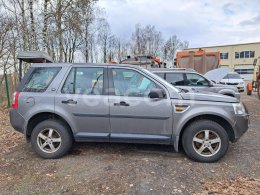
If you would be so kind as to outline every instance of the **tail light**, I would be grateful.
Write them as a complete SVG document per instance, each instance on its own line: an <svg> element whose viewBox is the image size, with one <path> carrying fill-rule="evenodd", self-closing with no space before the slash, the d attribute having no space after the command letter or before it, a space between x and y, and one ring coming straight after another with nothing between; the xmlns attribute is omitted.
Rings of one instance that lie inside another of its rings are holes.
<svg viewBox="0 0 260 195"><path fill-rule="evenodd" d="M20 92L14 92L13 96L12 107L14 109L18 109L19 102L19 98Z"/></svg>

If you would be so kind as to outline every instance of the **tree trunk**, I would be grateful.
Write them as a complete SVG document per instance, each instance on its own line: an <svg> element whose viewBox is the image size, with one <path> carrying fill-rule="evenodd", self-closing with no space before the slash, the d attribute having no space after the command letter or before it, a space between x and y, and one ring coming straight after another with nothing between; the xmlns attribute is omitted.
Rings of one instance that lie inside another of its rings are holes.
<svg viewBox="0 0 260 195"><path fill-rule="evenodd" d="M35 50L39 49L38 48L38 44L36 32L35 26L34 15L33 4L33 0L29 0L29 9L30 15L31 29L32 45L32 49Z"/></svg>
<svg viewBox="0 0 260 195"><path fill-rule="evenodd" d="M44 0L44 25L42 34L43 42L43 50L45 51L50 49L47 49L47 44L48 46L47 42L47 38L48 24L48 12L47 14L48 10L48 4L49 0Z"/></svg>
<svg viewBox="0 0 260 195"><path fill-rule="evenodd" d="M59 53L59 62L62 62L63 60L63 50L62 35L62 20L61 22L62 18L62 0L60 0L58 1L57 14L56 12L57 16L57 27L58 37Z"/></svg>

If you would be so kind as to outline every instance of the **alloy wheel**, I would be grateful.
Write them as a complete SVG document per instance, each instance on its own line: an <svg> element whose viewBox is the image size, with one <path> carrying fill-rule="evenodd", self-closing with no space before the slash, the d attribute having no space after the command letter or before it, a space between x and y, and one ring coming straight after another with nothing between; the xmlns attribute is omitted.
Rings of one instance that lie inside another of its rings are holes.
<svg viewBox="0 0 260 195"><path fill-rule="evenodd" d="M192 144L195 151L200 155L206 157L210 157L214 155L220 150L221 146L221 141L220 137L215 131L209 130L201 130L203 131L199 131L193 138Z"/></svg>
<svg viewBox="0 0 260 195"><path fill-rule="evenodd" d="M40 131L40 132L37 137L37 143L39 148L44 152L49 153L53 153L57 151L60 148L62 140L61 141L61 137L57 130L51 128L47 128Z"/></svg>

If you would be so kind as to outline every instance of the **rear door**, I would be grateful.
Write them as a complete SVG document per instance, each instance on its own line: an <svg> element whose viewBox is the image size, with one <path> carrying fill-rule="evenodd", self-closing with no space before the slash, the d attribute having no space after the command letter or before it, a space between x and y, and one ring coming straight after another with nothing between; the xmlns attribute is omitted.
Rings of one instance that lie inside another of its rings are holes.
<svg viewBox="0 0 260 195"><path fill-rule="evenodd" d="M58 93L55 98L55 112L60 115L64 117L69 122L73 129L74 136L77 141L109 141L110 126L109 125L109 112L108 97L105 92L105 89L107 85L107 71L106 66L79 66L71 68L60 89Z"/></svg>
<svg viewBox="0 0 260 195"><path fill-rule="evenodd" d="M127 141L131 142L150 143L170 143L172 132L172 106L171 101L165 88L151 78L148 77L138 70L130 68L111 68L109 70L110 86L112 90L109 97L110 113L111 137L112 142L123 142ZM165 90L166 94L165 98L156 100L151 99L147 96L152 88L162 88Z"/></svg>
<svg viewBox="0 0 260 195"><path fill-rule="evenodd" d="M41 112L54 112L54 102L56 91L52 90L55 83L59 76L62 72L62 67L56 67L47 65L43 67L38 66L34 67L34 66L30 68L22 80L18 88L19 93L20 91L19 101L19 105L18 112L25 118L29 118L34 115Z"/></svg>

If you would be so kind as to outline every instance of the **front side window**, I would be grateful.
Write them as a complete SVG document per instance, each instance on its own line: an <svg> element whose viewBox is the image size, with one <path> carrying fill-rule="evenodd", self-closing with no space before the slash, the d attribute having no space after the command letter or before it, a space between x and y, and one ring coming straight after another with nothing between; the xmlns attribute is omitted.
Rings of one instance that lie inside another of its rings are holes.
<svg viewBox="0 0 260 195"><path fill-rule="evenodd" d="M120 96L139 97L148 97L149 94L151 89L156 88L157 88L156 84L151 80L146 77L142 74L134 70L117 68L119 69L112 69L113 81L114 85L115 93L116 96Z"/></svg>
<svg viewBox="0 0 260 195"><path fill-rule="evenodd" d="M66 80L62 89L62 93L68 94L72 94L93 95L99 95L103 94L103 68L83 68L80 67L76 68L72 68Z"/></svg>
<svg viewBox="0 0 260 195"><path fill-rule="evenodd" d="M46 90L52 81L61 69L60 67L40 67L34 69L28 81L25 85L22 91L25 92L42 92L46 91Z"/></svg>
<svg viewBox="0 0 260 195"><path fill-rule="evenodd" d="M187 82L189 86L209 86L209 82L203 77L202 76L197 74L188 73L186 74L187 78Z"/></svg>
<svg viewBox="0 0 260 195"><path fill-rule="evenodd" d="M184 86L185 84L184 74L182 73L166 73L166 81L171 84L175 86Z"/></svg>

